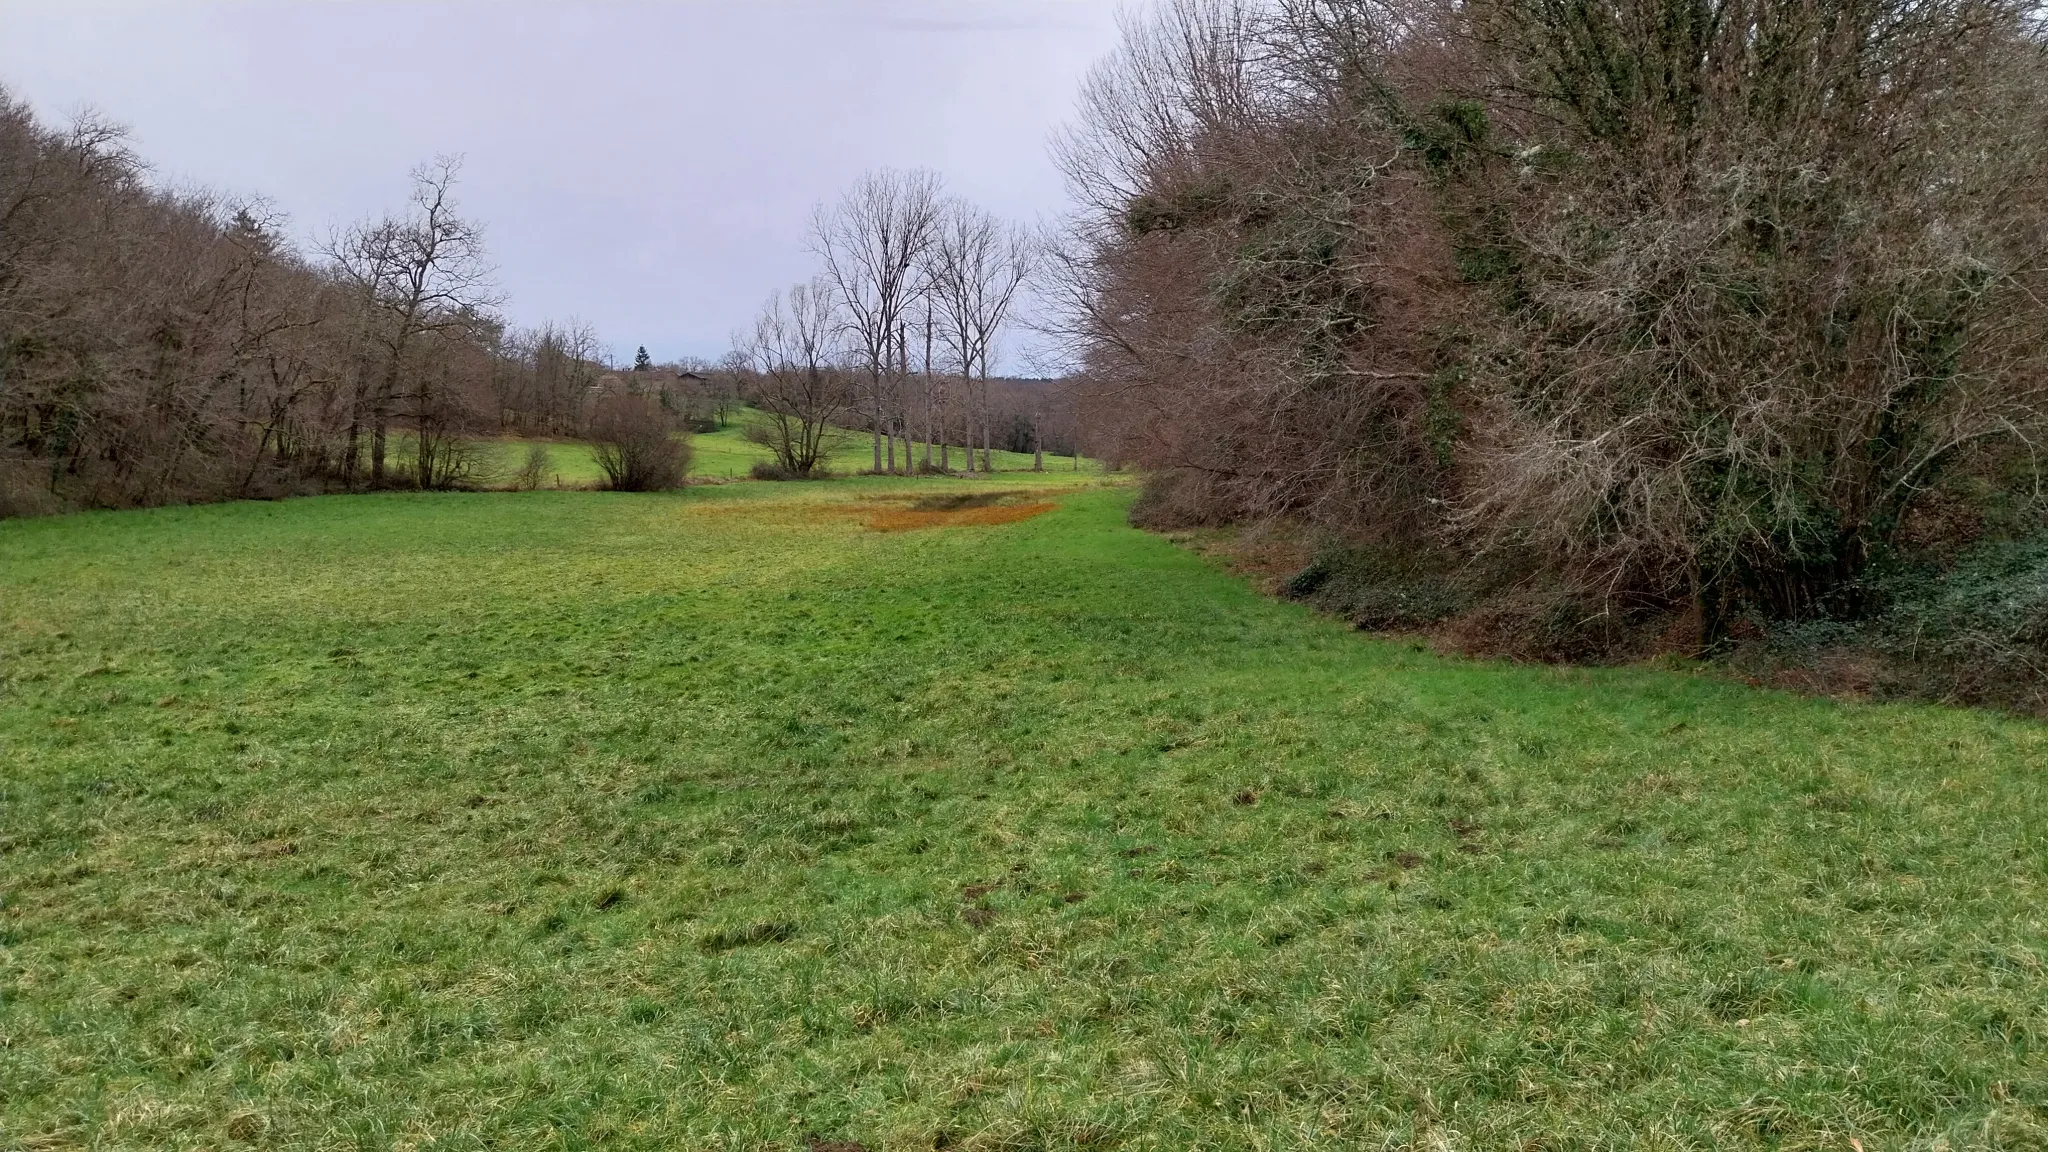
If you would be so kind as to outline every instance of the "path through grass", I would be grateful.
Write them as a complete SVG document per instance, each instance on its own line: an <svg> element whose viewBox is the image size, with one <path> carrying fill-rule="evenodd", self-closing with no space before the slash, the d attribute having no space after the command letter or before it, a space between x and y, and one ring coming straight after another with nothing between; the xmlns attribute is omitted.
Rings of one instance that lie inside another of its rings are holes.
<svg viewBox="0 0 2048 1152"><path fill-rule="evenodd" d="M1181 549L1123 526L1129 492L1066 482L1051 512L1011 523L869 530L931 486L872 479L824 485L725 485L672 494L377 495L0 523L0 1148L543 1148L1369 1148L2048 1147L2048 728L1978 713L1798 700L1675 672L1558 670L1449 661L1265 600Z"/></svg>

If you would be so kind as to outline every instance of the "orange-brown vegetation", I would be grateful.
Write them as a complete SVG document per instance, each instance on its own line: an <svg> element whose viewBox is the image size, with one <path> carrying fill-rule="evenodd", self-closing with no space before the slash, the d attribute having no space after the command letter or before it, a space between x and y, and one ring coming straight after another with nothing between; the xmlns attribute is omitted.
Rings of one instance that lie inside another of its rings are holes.
<svg viewBox="0 0 2048 1152"><path fill-rule="evenodd" d="M908 508L881 513L868 521L868 529L879 532L898 532L929 528L979 526L989 526L1023 521L1051 511L1058 506L1052 502L1034 502L1021 504L998 504L950 508Z"/></svg>

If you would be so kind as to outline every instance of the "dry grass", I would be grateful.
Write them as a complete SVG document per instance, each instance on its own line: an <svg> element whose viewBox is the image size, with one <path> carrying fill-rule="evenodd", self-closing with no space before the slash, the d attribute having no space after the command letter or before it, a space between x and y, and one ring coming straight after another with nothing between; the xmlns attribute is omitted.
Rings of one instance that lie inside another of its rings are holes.
<svg viewBox="0 0 2048 1152"><path fill-rule="evenodd" d="M930 528L999 525L1027 520L1053 510L1058 506L1051 502L1035 502L1024 504L1003 504L946 509L925 509L909 508L881 513L868 522L868 529L879 532L899 532Z"/></svg>

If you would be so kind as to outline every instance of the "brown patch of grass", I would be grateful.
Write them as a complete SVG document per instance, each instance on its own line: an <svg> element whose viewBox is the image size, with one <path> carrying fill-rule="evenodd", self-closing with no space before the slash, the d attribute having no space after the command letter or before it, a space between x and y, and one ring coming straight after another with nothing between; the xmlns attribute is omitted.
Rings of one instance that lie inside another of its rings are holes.
<svg viewBox="0 0 2048 1152"><path fill-rule="evenodd" d="M1230 573L1249 580L1268 595L1277 594L1287 579L1307 565L1315 553L1307 528L1278 521L1263 524L1185 530L1166 534L1168 539L1190 549Z"/></svg>
<svg viewBox="0 0 2048 1152"><path fill-rule="evenodd" d="M880 513L868 522L869 529L879 532L898 532L929 528L998 525L1026 520L1053 510L1058 506L1050 501L1023 504L997 504L948 509L921 510L914 507Z"/></svg>
<svg viewBox="0 0 2048 1152"><path fill-rule="evenodd" d="M908 507L916 511L954 511L969 508L990 506L1039 494L1020 490L998 490L985 492L963 493L954 493L926 496L913 500Z"/></svg>
<svg viewBox="0 0 2048 1152"><path fill-rule="evenodd" d="M850 502L781 500L695 506L689 510L692 514L709 518L742 520L746 522L779 526L810 525L861 517L868 514L870 510Z"/></svg>

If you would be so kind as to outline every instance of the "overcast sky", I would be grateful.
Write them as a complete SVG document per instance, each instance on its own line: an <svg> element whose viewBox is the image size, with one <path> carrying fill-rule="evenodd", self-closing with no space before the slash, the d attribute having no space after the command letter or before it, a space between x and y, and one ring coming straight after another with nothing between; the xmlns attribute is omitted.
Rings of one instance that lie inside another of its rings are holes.
<svg viewBox="0 0 2048 1152"><path fill-rule="evenodd" d="M1116 0L688 0L570 4L537 0L227 1L0 0L0 81L55 121L89 105L125 125L161 180L268 197L302 238L402 204L409 168L443 151L466 157L460 197L466 212L484 222L511 319L522 325L573 317L589 322L622 357L643 342L658 359L719 353L771 290L810 274L802 237L810 210L872 166L933 167L958 192L1020 220L1060 212L1065 195L1046 148L1090 64L1114 48Z"/></svg>

